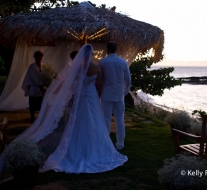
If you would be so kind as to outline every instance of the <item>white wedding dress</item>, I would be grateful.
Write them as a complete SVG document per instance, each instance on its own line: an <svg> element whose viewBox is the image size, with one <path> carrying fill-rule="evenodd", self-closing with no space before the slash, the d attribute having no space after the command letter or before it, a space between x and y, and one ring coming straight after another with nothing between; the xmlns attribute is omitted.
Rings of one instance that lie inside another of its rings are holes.
<svg viewBox="0 0 207 190"><path fill-rule="evenodd" d="M71 136L70 142L67 146L67 153L61 161L57 163L58 151L55 151L48 159L42 170L47 170L52 169L56 171L64 172L69 173L95 173L107 171L115 168L121 165L126 161L127 161L127 157L117 152L113 145L108 133L106 129L105 123L101 109L100 105L100 101L95 85L97 75L90 76L86 76L83 82L82 90L81 90L74 126Z"/></svg>
<svg viewBox="0 0 207 190"><path fill-rule="evenodd" d="M95 84L97 75L86 76L86 72L90 63L93 49L91 45L85 44L79 51L76 57L71 64L66 66L59 74L49 87L45 95L39 115L33 124L25 131L14 140L21 138L29 138L38 144L46 155L46 159L44 164L40 170L42 172L53 170L57 172L76 173L96 173L108 171L122 165L127 161L127 157L119 153L115 148L110 138L106 128L97 91ZM4 151L0 158L0 174L3 167L4 159Z"/></svg>

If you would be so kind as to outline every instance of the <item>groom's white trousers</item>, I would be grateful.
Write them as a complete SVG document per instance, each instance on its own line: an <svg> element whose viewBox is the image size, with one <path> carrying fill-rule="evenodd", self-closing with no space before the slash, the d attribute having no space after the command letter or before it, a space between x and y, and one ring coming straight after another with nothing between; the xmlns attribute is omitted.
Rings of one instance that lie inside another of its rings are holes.
<svg viewBox="0 0 207 190"><path fill-rule="evenodd" d="M115 122L116 126L116 140L117 140L116 144L116 148L118 149L122 149L124 146L125 131L124 120L124 116L125 106L124 101L112 102L102 100L102 107L105 121L107 129L110 135L111 121L112 115L112 111L114 111Z"/></svg>

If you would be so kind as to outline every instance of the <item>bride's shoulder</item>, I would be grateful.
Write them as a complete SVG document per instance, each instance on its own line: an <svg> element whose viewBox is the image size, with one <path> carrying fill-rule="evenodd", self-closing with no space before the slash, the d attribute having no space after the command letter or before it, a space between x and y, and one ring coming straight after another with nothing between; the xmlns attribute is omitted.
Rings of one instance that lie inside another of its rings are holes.
<svg viewBox="0 0 207 190"><path fill-rule="evenodd" d="M96 74L98 74L99 73L101 69L100 65L95 63L91 62L87 71L87 74L86 75L90 76Z"/></svg>

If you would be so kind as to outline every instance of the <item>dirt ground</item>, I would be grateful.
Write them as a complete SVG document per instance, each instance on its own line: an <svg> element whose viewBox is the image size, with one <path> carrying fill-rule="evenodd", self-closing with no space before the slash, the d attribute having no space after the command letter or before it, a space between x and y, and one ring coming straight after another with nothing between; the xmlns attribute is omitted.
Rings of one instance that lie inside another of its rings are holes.
<svg viewBox="0 0 207 190"><path fill-rule="evenodd" d="M8 118L8 122L6 127L7 131L7 142L10 142L15 136L19 134L24 130L31 125L31 121L29 111L28 109L23 109L25 110L7 111L0 111L0 122L2 122L6 116ZM114 116L113 118L112 116L111 131L111 132L115 132L116 131L115 122ZM131 126L131 124L129 122L130 118L127 118L127 116L125 116L125 126ZM37 118L37 113L36 116Z"/></svg>

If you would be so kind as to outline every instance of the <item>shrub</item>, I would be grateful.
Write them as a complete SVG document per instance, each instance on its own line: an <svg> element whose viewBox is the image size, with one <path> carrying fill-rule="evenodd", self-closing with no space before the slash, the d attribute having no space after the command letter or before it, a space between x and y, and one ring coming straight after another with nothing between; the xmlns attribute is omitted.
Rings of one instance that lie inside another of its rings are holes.
<svg viewBox="0 0 207 190"><path fill-rule="evenodd" d="M37 144L28 139L22 138L23 139L18 139L13 141L6 147L5 152L5 166L13 171L17 170L29 165L38 165L42 164L45 156L44 155L39 149Z"/></svg>
<svg viewBox="0 0 207 190"><path fill-rule="evenodd" d="M168 111L164 110L164 109L157 106L155 106L152 104L148 102L143 101L140 97L139 103L136 104L135 107L136 110L141 113L144 114L154 117L159 118L157 119L163 120L167 117L168 113Z"/></svg>
<svg viewBox="0 0 207 190"><path fill-rule="evenodd" d="M193 156L188 155L190 154L179 154L175 156L177 157L173 157L169 159L165 159L163 167L158 171L159 178L158 179L160 183L164 183L169 185L172 188L181 190L184 189L200 189L204 187L207 183L206 177L205 175L205 171L207 167L207 161L200 158ZM198 172L193 175L192 174L193 172ZM197 173L199 172L203 172L201 173Z"/></svg>
<svg viewBox="0 0 207 190"><path fill-rule="evenodd" d="M187 132L188 132L188 131L190 127L191 122L191 118L187 112L186 111L178 110L177 112L177 110L170 113L169 113L165 120L166 120L167 123L170 124L171 127L174 128Z"/></svg>
<svg viewBox="0 0 207 190"><path fill-rule="evenodd" d="M201 135L202 126L202 122L194 119L193 118L190 125L190 129L191 133L195 134L196 135Z"/></svg>

